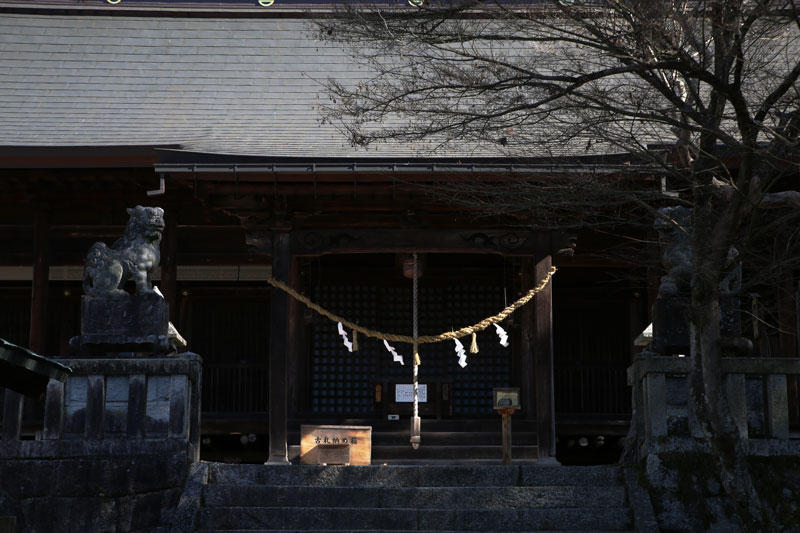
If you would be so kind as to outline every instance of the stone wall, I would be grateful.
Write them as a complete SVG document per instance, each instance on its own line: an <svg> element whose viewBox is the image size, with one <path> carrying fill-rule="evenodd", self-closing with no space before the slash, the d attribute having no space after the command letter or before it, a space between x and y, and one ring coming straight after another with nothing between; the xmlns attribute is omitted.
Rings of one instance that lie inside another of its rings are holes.
<svg viewBox="0 0 800 533"><path fill-rule="evenodd" d="M5 523L16 522L14 530L23 532L82 531L152 531L168 526L170 512L177 504L192 464L199 459L200 358L193 353L170 358L93 359L68 359L60 361L74 369L66 384L50 381L45 402L44 430L33 440L0 440L0 517L7 517Z"/></svg>

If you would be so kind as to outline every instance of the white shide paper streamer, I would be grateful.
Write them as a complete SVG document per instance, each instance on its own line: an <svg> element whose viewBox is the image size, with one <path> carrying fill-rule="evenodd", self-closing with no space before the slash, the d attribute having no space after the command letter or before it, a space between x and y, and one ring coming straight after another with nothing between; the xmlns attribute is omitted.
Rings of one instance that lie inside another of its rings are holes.
<svg viewBox="0 0 800 533"><path fill-rule="evenodd" d="M498 324L494 324L497 334L498 335L500 339L500 343L503 347L507 347L508 345L508 336L506 331Z"/></svg>
<svg viewBox="0 0 800 533"><path fill-rule="evenodd" d="M456 355L459 357L458 364L463 368L467 366L467 357L464 348L463 344L456 338L454 338Z"/></svg>
<svg viewBox="0 0 800 533"><path fill-rule="evenodd" d="M403 356L398 354L392 346L388 344L387 340L383 340L384 344L387 350L392 354L393 358L393 362L398 362L402 365L404 366L404 361Z"/></svg>
<svg viewBox="0 0 800 533"><path fill-rule="evenodd" d="M349 341L346 331L345 331L341 322L338 322L338 332L342 337L344 346L348 349L349 353L353 351L353 347L352 342Z"/></svg>

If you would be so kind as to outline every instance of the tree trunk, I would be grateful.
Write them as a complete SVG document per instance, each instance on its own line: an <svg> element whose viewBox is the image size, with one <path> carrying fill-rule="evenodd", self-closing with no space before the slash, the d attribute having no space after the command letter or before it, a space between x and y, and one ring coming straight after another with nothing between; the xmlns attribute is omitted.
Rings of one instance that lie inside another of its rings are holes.
<svg viewBox="0 0 800 533"><path fill-rule="evenodd" d="M691 309L691 341L690 406L706 432L711 450L715 458L722 486L735 505L745 528L749 530L764 528L771 530L774 523L772 511L761 500L754 486L747 460L747 449L731 414L725 391L721 360L720 308L716 269L699 260L693 278Z"/></svg>

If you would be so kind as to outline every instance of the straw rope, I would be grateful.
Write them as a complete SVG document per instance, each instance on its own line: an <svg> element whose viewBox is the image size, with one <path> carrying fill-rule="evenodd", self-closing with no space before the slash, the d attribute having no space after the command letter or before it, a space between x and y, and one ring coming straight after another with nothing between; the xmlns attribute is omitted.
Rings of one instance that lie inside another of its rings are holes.
<svg viewBox="0 0 800 533"><path fill-rule="evenodd" d="M284 283L271 277L267 280L269 284L285 292L311 309L335 322L340 322L349 329L370 337L393 342L427 344L460 338L484 330L493 324L500 322L516 310L530 301L535 295L546 287L557 270L553 265L544 278L533 288L517 300L495 315L488 317L473 325L454 331L445 332L437 335L422 336L415 338L408 336L381 332L362 327L350 321L327 310L313 302Z"/></svg>

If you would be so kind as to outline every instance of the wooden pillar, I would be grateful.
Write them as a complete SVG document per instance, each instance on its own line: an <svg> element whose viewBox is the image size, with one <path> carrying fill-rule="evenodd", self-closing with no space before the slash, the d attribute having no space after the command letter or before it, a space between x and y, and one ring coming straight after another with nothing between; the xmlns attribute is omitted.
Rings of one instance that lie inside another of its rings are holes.
<svg viewBox="0 0 800 533"><path fill-rule="evenodd" d="M287 331L288 335L287 350L288 355L287 368L287 390L289 401L289 416L293 418L304 404L305 384L301 377L304 373L304 357L301 351L303 333L303 305L293 298L289 298L288 305L288 320ZM299 288L301 284L300 275L301 277L300 260L295 256L291 260L289 279L290 287Z"/></svg>
<svg viewBox="0 0 800 533"><path fill-rule="evenodd" d="M511 422L511 417L515 409L504 409L500 411L502 418L502 446L503 450L502 455L502 463L505 465L510 465L512 460L512 445Z"/></svg>
<svg viewBox="0 0 800 533"><path fill-rule="evenodd" d="M289 295L274 287L271 292L270 311L269 395L269 452L268 463L279 464L288 464L287 443L287 364L289 313ZM273 278L285 282L289 282L291 266L290 243L290 236L288 232L275 232L273 237L272 274Z"/></svg>
<svg viewBox="0 0 800 533"><path fill-rule="evenodd" d="M44 208L38 208L34 216L34 250L33 276L31 291L31 308L29 338L29 346L32 351L41 354L45 351L47 336L47 316L46 311L49 271L48 253L49 249L49 212ZM22 418L24 399L22 395L7 388L5 392L3 412L3 438L11 440L19 439L21 435Z"/></svg>
<svg viewBox="0 0 800 533"><path fill-rule="evenodd" d="M533 363L534 367L534 384L536 400L536 414L539 458L540 462L556 462L556 446L554 390L553 355L552 298L552 280L544 289L535 296L532 303L534 315ZM537 283L546 276L552 265L552 257L548 255L537 259L533 268L534 272L534 282L531 286Z"/></svg>
<svg viewBox="0 0 800 533"><path fill-rule="evenodd" d="M164 240L161 253L161 284L160 289L169 307L169 318L173 323L177 323L176 317L178 308L177 301L177 220L178 216L177 209L165 214L165 223Z"/></svg>
<svg viewBox="0 0 800 533"><path fill-rule="evenodd" d="M536 405L534 378L534 352L536 340L536 327L535 300L520 309L519 321L521 325L519 339L519 354L517 362L517 377L521 395L522 415L525 419L534 420L537 414ZM531 256L526 256L521 259L521 285L522 291L527 291L536 284L535 273L535 259Z"/></svg>
<svg viewBox="0 0 800 533"><path fill-rule="evenodd" d="M49 274L49 214L47 210L41 208L36 211L34 221L34 256L31 298L31 309L29 347L33 352L45 355L47 331L47 298Z"/></svg>

